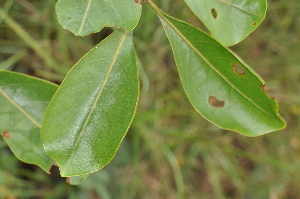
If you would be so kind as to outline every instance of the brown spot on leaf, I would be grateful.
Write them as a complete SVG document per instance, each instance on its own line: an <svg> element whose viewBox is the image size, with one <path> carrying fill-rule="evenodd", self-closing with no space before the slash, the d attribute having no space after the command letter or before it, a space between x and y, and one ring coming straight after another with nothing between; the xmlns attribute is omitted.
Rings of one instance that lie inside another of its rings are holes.
<svg viewBox="0 0 300 199"><path fill-rule="evenodd" d="M135 3L140 4L142 4L143 1L145 2L146 0L135 0Z"/></svg>
<svg viewBox="0 0 300 199"><path fill-rule="evenodd" d="M270 96L268 92L269 91L269 87L268 89L265 85L261 85L259 86L266 95L271 99L275 99L275 98Z"/></svg>
<svg viewBox="0 0 300 199"><path fill-rule="evenodd" d="M253 22L253 25L256 25L256 22Z"/></svg>
<svg viewBox="0 0 300 199"><path fill-rule="evenodd" d="M4 131L3 130L2 135L4 138L9 138L10 136L9 132L8 131Z"/></svg>
<svg viewBox="0 0 300 199"><path fill-rule="evenodd" d="M232 69L236 74L241 75L245 75L245 71L243 67L239 64L238 63L234 63L232 66Z"/></svg>
<svg viewBox="0 0 300 199"><path fill-rule="evenodd" d="M68 183L69 185L70 181L70 177L67 177L66 179L66 183Z"/></svg>
<svg viewBox="0 0 300 199"><path fill-rule="evenodd" d="M211 13L214 19L216 19L218 15L217 11L213 8L211 9Z"/></svg>
<svg viewBox="0 0 300 199"><path fill-rule="evenodd" d="M221 108L225 106L225 101L224 100L220 100L213 96L209 96L209 104L214 107L217 108Z"/></svg>

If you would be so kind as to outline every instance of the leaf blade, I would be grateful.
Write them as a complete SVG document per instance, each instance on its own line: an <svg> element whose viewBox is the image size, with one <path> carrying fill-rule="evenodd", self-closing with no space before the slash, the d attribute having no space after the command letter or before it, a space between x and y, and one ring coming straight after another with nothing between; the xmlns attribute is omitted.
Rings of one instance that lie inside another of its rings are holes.
<svg viewBox="0 0 300 199"><path fill-rule="evenodd" d="M132 0L116 0L112 1L104 0L90 0L86 1L78 0L59 0L56 5L56 10L59 22L64 28L70 30L73 34L83 36L92 33L98 32L104 27L111 27L111 26L123 28L127 30L132 30L137 24L139 20L141 13L141 5L137 4Z"/></svg>
<svg viewBox="0 0 300 199"><path fill-rule="evenodd" d="M46 152L57 162L60 167L61 175L66 176L81 175L97 171L105 166L112 159L127 131L134 115L137 103L138 93L138 85L137 70L131 32L119 30L111 35L99 44L82 58L70 71L51 101L44 118L42 128L42 139Z"/></svg>
<svg viewBox="0 0 300 199"><path fill-rule="evenodd" d="M266 0L256 0L250 1L246 0L238 1L238 2L230 0L213 0L209 1L203 0L185 0L187 4L193 12L205 25L209 30L212 36L223 44L227 46L231 46L236 44L245 38L259 26L264 19L266 14L267 6Z"/></svg>
<svg viewBox="0 0 300 199"><path fill-rule="evenodd" d="M154 6L159 15L172 47L173 52L181 80L185 91L191 103L198 112L205 118L216 125L222 128L238 132L247 136L256 136L285 128L285 123L282 118L278 113L278 106L277 101L270 99L262 88L264 87L264 82L253 70L236 55L209 36L188 24L175 19L165 14ZM243 71L239 71L237 66L241 67Z"/></svg>
<svg viewBox="0 0 300 199"><path fill-rule="evenodd" d="M57 88L57 85L39 79L16 73L7 71L0 71L0 100L2 103L2 107L0 110L0 130L5 141L17 158L24 162L38 165L49 174L49 170L53 163L51 158L45 153L40 138L40 128L43 115L50 100Z"/></svg>

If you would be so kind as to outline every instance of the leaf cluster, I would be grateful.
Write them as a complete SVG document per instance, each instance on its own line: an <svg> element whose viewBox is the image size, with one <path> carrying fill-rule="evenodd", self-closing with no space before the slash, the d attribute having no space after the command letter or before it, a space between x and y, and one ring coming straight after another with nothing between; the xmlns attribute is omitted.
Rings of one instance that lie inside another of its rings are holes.
<svg viewBox="0 0 300 199"><path fill-rule="evenodd" d="M105 0L59 0L56 5L58 20L62 26L77 35L82 36L101 31L105 27L114 27L114 32L89 51L86 55L81 58L68 73L59 87L46 81L7 71L0 71L0 100L5 106L1 111L2 119L0 125L0 130L4 139L17 157L24 162L36 164L48 172L52 164L58 164L62 176L77 176L94 172L102 168L110 162L127 132L135 113L139 96L139 77L136 54L133 41L134 29L138 23L142 12L142 1L124 0L109 1ZM277 101L268 96L264 81L239 57L227 47L236 44L249 35L264 19L266 11L266 0L260 0L251 1L247 0L236 3L229 1L208 1L185 0L187 4L198 18L206 25L211 35L185 22L176 19L161 11L151 0L147 0L144 5L150 6L159 17L171 45L182 85L191 104L204 118L222 128L240 133L247 136L257 136L285 128L285 122L279 114ZM6 17L4 12L0 11L1 16Z"/></svg>

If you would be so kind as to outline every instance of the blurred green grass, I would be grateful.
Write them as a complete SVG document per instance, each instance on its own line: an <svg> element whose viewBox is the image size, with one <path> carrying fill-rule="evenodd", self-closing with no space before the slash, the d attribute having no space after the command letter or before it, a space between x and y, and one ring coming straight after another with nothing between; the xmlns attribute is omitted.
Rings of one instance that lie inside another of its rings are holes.
<svg viewBox="0 0 300 199"><path fill-rule="evenodd" d="M299 133L300 111L299 85L300 77L300 2L296 0L273 0L269 2L266 19L260 27L232 49L262 76L272 96L276 97L280 105L280 112L288 123L287 129L254 138L250 138L217 128L202 118L190 105L181 86L169 44L158 19L146 3L143 4L143 14L140 22L134 31L136 49L139 59L139 67L141 82L141 93L138 110L131 128L115 159L104 169L91 175L81 185L72 186L65 183L65 179L59 177L58 169L54 167L50 176L35 166L21 163L14 157L1 139L0 142L0 198L156 198L201 198L210 199L235 198L264 199L299 198L300 168L300 146ZM70 32L63 30L57 22L54 10L55 0L0 0L0 6L17 24L11 23L0 16L0 69L12 70L43 78L59 84L66 72L70 68L90 49L110 33L110 29L85 37L75 37ZM175 17L189 22L199 27L204 27L189 10L183 1L156 1L160 8Z"/></svg>

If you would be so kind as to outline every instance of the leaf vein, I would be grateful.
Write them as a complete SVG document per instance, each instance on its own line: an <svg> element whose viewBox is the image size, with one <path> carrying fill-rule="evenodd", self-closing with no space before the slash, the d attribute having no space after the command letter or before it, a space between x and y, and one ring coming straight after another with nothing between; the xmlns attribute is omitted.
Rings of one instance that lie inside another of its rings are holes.
<svg viewBox="0 0 300 199"><path fill-rule="evenodd" d="M233 4L224 0L217 0L220 2L226 4L239 10L248 14L259 17L259 15L253 13L247 10L246 10L239 6L235 4Z"/></svg>
<svg viewBox="0 0 300 199"><path fill-rule="evenodd" d="M0 88L0 92L9 102L23 113L28 119L32 121L32 123L34 123L37 127L41 128L41 124L40 124L31 116L20 106L9 96Z"/></svg>
<svg viewBox="0 0 300 199"><path fill-rule="evenodd" d="M88 11L89 11L92 0L89 0L88 3L87 7L85 11L83 19L78 33L80 35L82 33L83 27L87 19Z"/></svg>

